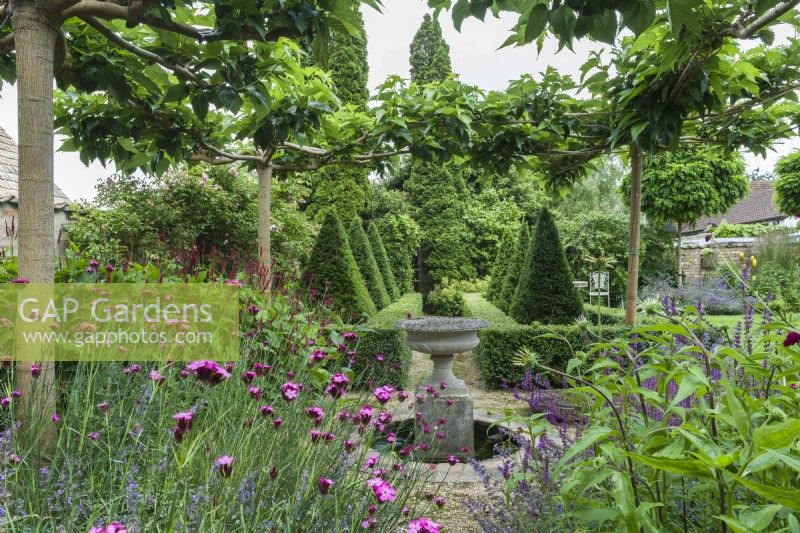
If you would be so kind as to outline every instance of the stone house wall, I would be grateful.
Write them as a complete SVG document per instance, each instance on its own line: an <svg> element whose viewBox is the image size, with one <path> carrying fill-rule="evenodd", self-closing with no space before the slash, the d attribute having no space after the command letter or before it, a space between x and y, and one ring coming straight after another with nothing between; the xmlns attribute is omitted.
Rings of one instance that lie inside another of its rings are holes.
<svg viewBox="0 0 800 533"><path fill-rule="evenodd" d="M19 220L17 208L17 204L10 202L0 202L0 249L7 254L11 253L12 248L15 256L18 252L18 242ZM67 209L62 209L56 208L54 214L54 243L57 257L63 256L66 246L66 239L65 230L69 220L69 214ZM17 234L8 236L6 228L12 228L12 220Z"/></svg>
<svg viewBox="0 0 800 533"><path fill-rule="evenodd" d="M749 258L753 254L756 238L727 238L725 239L716 239L711 242L683 242L681 263L684 282L705 282L717 277L718 270L728 264L734 269L740 269L740 253Z"/></svg>

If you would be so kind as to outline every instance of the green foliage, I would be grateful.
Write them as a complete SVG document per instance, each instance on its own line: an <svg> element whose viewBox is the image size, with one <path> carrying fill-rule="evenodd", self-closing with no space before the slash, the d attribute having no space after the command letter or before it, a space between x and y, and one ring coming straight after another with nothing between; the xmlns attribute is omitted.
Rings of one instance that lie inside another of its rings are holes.
<svg viewBox="0 0 800 533"><path fill-rule="evenodd" d="M500 300L504 281L510 265L512 265L515 254L515 247L516 241L511 235L507 235L502 241L498 248L494 263L491 272L489 284L486 292L486 296L489 301L497 304Z"/></svg>
<svg viewBox="0 0 800 533"><path fill-rule="evenodd" d="M303 277L319 295L331 296L333 309L345 320L365 315L373 315L377 310L371 298L350 247L346 233L337 215L330 211L325 218L305 268Z"/></svg>
<svg viewBox="0 0 800 533"><path fill-rule="evenodd" d="M775 170L778 178L775 184L775 202L782 213L791 216L800 213L800 150L779 159L776 165Z"/></svg>
<svg viewBox="0 0 800 533"><path fill-rule="evenodd" d="M424 266L435 285L446 279L470 279L477 276L470 257L469 242L470 234L464 220L464 203L467 193L463 178L459 172L454 172L446 166L420 162L415 162L412 167L411 177L405 182L404 186L413 215L421 230L421 252L424 258Z"/></svg>
<svg viewBox="0 0 800 533"><path fill-rule="evenodd" d="M795 339L796 327L781 313L765 320L764 328L753 331L746 325L740 332L742 342L731 341L713 330L709 336L693 312L683 316L663 317L664 322L636 329L607 343L567 347L574 355L559 378L586 401L580 415L589 421L576 440L563 448L553 471L553 479L560 479L558 501L576 503L567 519L578 529L602 521L602 530L712 531L724 523L735 531L781 531L796 528L800 499L795 473L800 463L796 445L800 420L796 390L800 359ZM529 357L529 371L548 372L547 365ZM622 502L619 509L613 506L599 519L595 512L610 502ZM547 423L536 431L548 432L554 429ZM595 454L579 456L591 446ZM551 526L551 515L539 522ZM598 480L615 479L611 486ZM764 415L778 411L779 417Z"/></svg>
<svg viewBox="0 0 800 533"><path fill-rule="evenodd" d="M364 20L360 10L357 6L354 10L355 18L353 22L356 33L337 33L333 35L330 44L330 53L326 63L330 68L334 91L343 103L361 107L366 106L369 95L368 87L369 67L367 55L367 44L368 40L364 25Z"/></svg>
<svg viewBox="0 0 800 533"><path fill-rule="evenodd" d="M545 326L538 324L526 326L518 324L511 318L478 294L468 294L466 298L470 315L490 321L490 327L480 332L480 345L474 350L473 355L478 365L483 382L490 388L498 389L506 385L512 386L520 383L525 375L525 369L514 364L514 356L521 348L528 347L541 357L541 363L563 370L572 356L569 347L563 340L546 335L554 333L568 339L575 349L583 349L598 338L610 338L622 334L627 328L623 325L611 325L595 326L587 330L587 324L563 326Z"/></svg>
<svg viewBox="0 0 800 533"><path fill-rule="evenodd" d="M679 225L694 224L701 217L723 213L747 194L749 186L742 157L738 154L712 147L706 147L663 152L656 155L646 162L642 178L642 211L658 220L675 223ZM625 192L629 195L630 181L628 177L625 182Z"/></svg>
<svg viewBox="0 0 800 533"><path fill-rule="evenodd" d="M391 301L385 286L382 275L372 250L372 247L363 228L359 219L355 219L351 224L348 233L348 240L352 252L373 302L378 310L385 308Z"/></svg>
<svg viewBox="0 0 800 533"><path fill-rule="evenodd" d="M313 189L310 205L308 207L309 214L318 221L324 218L326 212L331 209L336 211L341 220L348 222L358 219L365 208L367 192L369 189L368 170L351 166L335 166L312 174L310 178Z"/></svg>
<svg viewBox="0 0 800 533"><path fill-rule="evenodd" d="M452 73L452 69L449 52L449 47L442 37L441 27L437 19L426 14L421 25L413 39L410 48L411 80L419 84L443 81Z"/></svg>
<svg viewBox="0 0 800 533"><path fill-rule="evenodd" d="M712 230L714 237L721 238L731 238L756 237L764 234L770 231L770 226L763 224L735 224L729 223L723 220L717 227Z"/></svg>
<svg viewBox="0 0 800 533"><path fill-rule="evenodd" d="M479 293L467 293L464 296L470 316L481 318L488 321L491 327L514 326L518 325L515 321L504 313L497 307L491 303Z"/></svg>
<svg viewBox="0 0 800 533"><path fill-rule="evenodd" d="M80 205L75 210L75 217L68 229L69 240L80 252L98 260L118 262L123 259L134 261L149 260L152 255L182 252L197 246L199 254L207 254L214 248L219 251L232 252L252 258L252 243L256 233L255 182L248 173L230 172L226 169L202 166L189 169L180 169L162 177L149 180L119 174L98 185L98 196L94 202Z"/></svg>
<svg viewBox="0 0 800 533"><path fill-rule="evenodd" d="M477 191L469 189L465 212L465 220L472 236L470 244L473 265L479 277L490 273L499 246L503 238L515 230L519 220L523 215L514 198L506 196L506 192L498 187L486 185Z"/></svg>
<svg viewBox="0 0 800 533"><path fill-rule="evenodd" d="M599 210L584 212L573 212L561 211L557 224L568 262L576 280L586 281L596 262L606 262L606 268L600 268L609 271L612 305L624 299L627 277L629 218L627 212L608 212ZM642 278L663 276L665 272L672 272L674 268L675 249L672 244L673 234L662 224L650 221L642 225L641 232L640 259L640 273Z"/></svg>
<svg viewBox="0 0 800 533"><path fill-rule="evenodd" d="M585 318L592 323L600 325L625 325L625 313L623 309L619 308L611 308L601 305L594 305L584 304L583 307Z"/></svg>
<svg viewBox="0 0 800 533"><path fill-rule="evenodd" d="M310 179L313 189L309 211L314 218L321 220L327 209L334 209L345 224L349 223L359 217L364 210L369 189L369 169L352 166L336 165L313 174ZM361 12L356 10L357 19L356 24L357 34L335 34L330 43L330 56L327 60L334 92L344 104L350 104L362 110L366 106L369 94L368 87L367 37Z"/></svg>
<svg viewBox="0 0 800 533"><path fill-rule="evenodd" d="M420 317L422 313L422 296L417 293L408 293L370 318L360 334L357 362L354 368L362 375L368 376L372 385L387 383L399 388L407 388L410 384L411 350L405 342L405 332L395 328L395 322L410 317ZM377 355L383 355L384 361L377 361ZM366 386L370 384L362 380L359 385Z"/></svg>
<svg viewBox="0 0 800 533"><path fill-rule="evenodd" d="M507 313L510 308L524 267L531 235L531 231L527 224L523 223L520 228L519 233L514 246L514 252L507 266L500 295L495 301L500 309Z"/></svg>
<svg viewBox="0 0 800 533"><path fill-rule="evenodd" d="M531 238L520 280L511 305L509 315L522 324L529 324L535 321L547 324L570 324L582 314L582 301L573 283L573 277L566 259L557 229L549 211L543 210L537 222L535 235Z"/></svg>
<svg viewBox="0 0 800 533"><path fill-rule="evenodd" d="M392 302L398 300L401 295L393 272L391 268L391 263L376 224L371 222L368 226L367 234L368 240L389 297Z"/></svg>
<svg viewBox="0 0 800 533"><path fill-rule="evenodd" d="M376 187L370 197L370 205L369 212L371 220L376 226L381 236L388 255L391 268L397 282L398 288L402 294L413 291L414 274L412 260L420 242L420 227L412 216L411 208L402 192L387 190Z"/></svg>
<svg viewBox="0 0 800 533"><path fill-rule="evenodd" d="M787 267L775 262L768 262L760 261L757 271L756 278L752 283L753 292L763 299L773 297L783 302L789 311L800 311L800 268L797 264Z"/></svg>
<svg viewBox="0 0 800 533"><path fill-rule="evenodd" d="M436 316L458 317L469 316L467 308L467 304L463 293L455 289L448 287L441 287L430 292L428 296L428 302L429 314Z"/></svg>

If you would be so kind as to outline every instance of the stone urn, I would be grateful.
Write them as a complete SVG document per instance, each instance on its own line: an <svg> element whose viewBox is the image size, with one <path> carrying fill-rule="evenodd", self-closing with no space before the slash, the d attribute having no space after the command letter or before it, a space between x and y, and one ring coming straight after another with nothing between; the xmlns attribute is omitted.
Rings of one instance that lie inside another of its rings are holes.
<svg viewBox="0 0 800 533"><path fill-rule="evenodd" d="M472 351L479 343L478 332L490 325L483 319L453 317L427 317L398 321L396 327L407 332L406 342L412 350L429 354L434 366L432 373L417 389L415 402L416 432L416 442L428 444L428 457L442 459L450 455L463 456L465 448L472 452L474 448L473 403L465 383L453 374L452 365L455 354ZM439 432L445 434L443 439L436 437ZM445 420L444 425L437 427L440 420Z"/></svg>

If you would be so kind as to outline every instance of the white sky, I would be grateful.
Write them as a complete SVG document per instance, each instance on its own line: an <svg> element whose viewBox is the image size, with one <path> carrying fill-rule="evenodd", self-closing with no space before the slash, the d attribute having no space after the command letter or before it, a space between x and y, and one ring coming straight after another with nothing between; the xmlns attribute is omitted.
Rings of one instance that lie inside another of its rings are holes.
<svg viewBox="0 0 800 533"><path fill-rule="evenodd" d="M581 65L594 45L588 41L576 43L574 53L564 49L556 55L557 43L551 40L546 42L542 54L538 56L535 45L518 48L497 49L507 38L514 21L513 15L495 19L489 14L484 22L469 18L463 24L461 33L455 31L448 13L442 13L441 20L445 38L449 44L454 72L458 73L463 81L487 89L504 89L509 81L518 78L523 74L540 72L549 65L558 68L561 72L577 76ZM369 42L370 84L371 90L390 74L408 75L409 45L427 9L423 0L383 0L384 8L382 14L366 8L365 19ZM57 153L55 157L55 182L73 200L95 198L95 183L113 173L113 168L105 168L97 162L88 167L84 166L76 153ZM17 140L16 87L5 86L0 93L0 124L13 138ZM796 139L784 146L776 146L776 153L770 153L766 160L747 155L749 169L771 170L778 157L800 145L800 140ZM56 149L61 144L57 138Z"/></svg>

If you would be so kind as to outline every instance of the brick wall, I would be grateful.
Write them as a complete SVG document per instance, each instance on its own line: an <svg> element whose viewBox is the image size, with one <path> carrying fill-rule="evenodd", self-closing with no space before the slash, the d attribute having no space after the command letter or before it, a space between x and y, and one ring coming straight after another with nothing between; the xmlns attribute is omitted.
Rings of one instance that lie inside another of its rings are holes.
<svg viewBox="0 0 800 533"><path fill-rule="evenodd" d="M681 263L684 281L709 281L716 277L719 269L729 265L735 270L740 269L740 254L743 253L747 257L753 255L755 239L751 238L732 239L719 239L709 242L688 242L683 244Z"/></svg>

